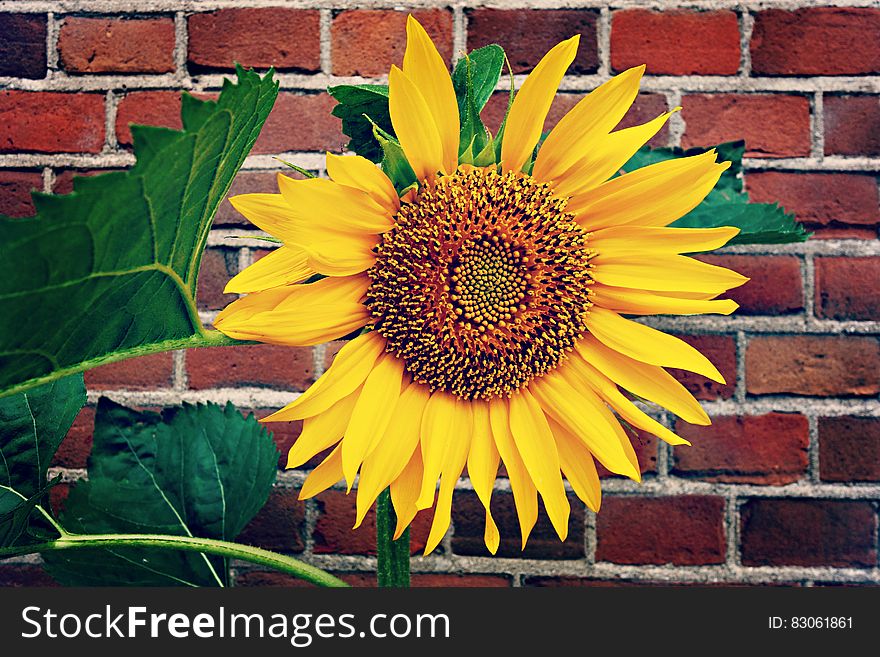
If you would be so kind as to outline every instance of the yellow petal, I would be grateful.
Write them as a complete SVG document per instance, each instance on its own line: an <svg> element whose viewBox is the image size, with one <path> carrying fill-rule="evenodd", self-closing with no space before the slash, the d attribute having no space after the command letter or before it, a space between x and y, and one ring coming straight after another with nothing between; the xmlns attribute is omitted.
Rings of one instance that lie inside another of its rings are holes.
<svg viewBox="0 0 880 657"><path fill-rule="evenodd" d="M406 157L418 180L422 181L432 177L444 167L444 152L440 134L424 96L410 78L394 65L389 72L389 112L393 127Z"/></svg>
<svg viewBox="0 0 880 657"><path fill-rule="evenodd" d="M645 66L641 65L627 70L601 85L586 96L560 120L544 141L535 161L533 176L540 181L554 181L580 158L594 150L597 140L603 139L622 119L636 98Z"/></svg>
<svg viewBox="0 0 880 657"><path fill-rule="evenodd" d="M653 402L671 411L689 423L703 425L710 425L710 420L696 399L676 380L660 367L632 359L604 345L592 335L587 335L576 345L576 349L586 362L592 365L617 384L638 396Z"/></svg>
<svg viewBox="0 0 880 657"><path fill-rule="evenodd" d="M343 462L343 473L350 492L356 474L364 459L384 433L389 423L400 393L403 371L403 361L389 353L385 353L379 359L365 381L360 395L356 403L345 433L342 452Z"/></svg>
<svg viewBox="0 0 880 657"><path fill-rule="evenodd" d="M686 315L693 314L708 314L712 313L729 315L739 307L737 303L730 299L713 299L714 294L709 294L709 299L695 299L678 297L675 292L659 293L642 290L607 286L596 283L590 288L594 296L593 300L596 305L624 314L643 315L668 314Z"/></svg>
<svg viewBox="0 0 880 657"><path fill-rule="evenodd" d="M464 467L469 450L473 421L470 404L466 400L455 405L454 410L456 420L453 427L465 429L462 433L450 432L447 436L448 447L445 451L441 468L441 481L432 524L426 544L424 554L426 555L433 551L446 533L451 520L451 508L454 489Z"/></svg>
<svg viewBox="0 0 880 657"><path fill-rule="evenodd" d="M545 120L559 85L567 69L575 57L579 41L579 34L558 44L545 55L529 75L516 95L508 114L502 140L501 163L504 171L520 171L531 155L540 137Z"/></svg>
<svg viewBox="0 0 880 657"><path fill-rule="evenodd" d="M338 401L349 395L363 384L380 355L385 350L385 340L378 333L371 331L355 338L342 347L331 366L327 370L313 385L289 405L261 421L286 421L311 417L325 411Z"/></svg>
<svg viewBox="0 0 880 657"><path fill-rule="evenodd" d="M374 235L364 234L345 234L332 231L324 231L319 234L312 232L299 243L301 248L308 256L307 265L322 275L338 277L354 275L363 272L372 267L376 259L373 249L378 241Z"/></svg>
<svg viewBox="0 0 880 657"><path fill-rule="evenodd" d="M229 198L230 202L237 211L262 230L286 242L296 234L293 208L286 202L281 194L255 193L234 196Z"/></svg>
<svg viewBox="0 0 880 657"><path fill-rule="evenodd" d="M393 215L399 210L400 202L393 184L381 169L371 161L361 156L340 156L327 152L326 157L327 173L334 182L346 186L358 189L366 193L383 208Z"/></svg>
<svg viewBox="0 0 880 657"><path fill-rule="evenodd" d="M341 445L338 445L325 459L321 464L312 471L305 481L299 495L299 499L303 500L311 498L329 488L338 482L342 479L342 468Z"/></svg>
<svg viewBox="0 0 880 657"><path fill-rule="evenodd" d="M571 485L576 495L594 512L598 512L601 504L601 486L596 467L592 455L582 442L564 427L550 418L549 423L557 444L561 469Z"/></svg>
<svg viewBox="0 0 880 657"><path fill-rule="evenodd" d="M623 443L630 444L619 423L592 390L571 385L562 375L563 366L552 373L531 381L530 389L547 413L551 417L578 438L605 467L611 471L637 480L641 477L637 467L633 467Z"/></svg>
<svg viewBox="0 0 880 657"><path fill-rule="evenodd" d="M621 255L600 253L590 261L592 267L590 274L595 281L608 286L672 292L682 291L711 293L716 295L746 283L749 279L729 269L696 260L687 256L654 253L649 255Z"/></svg>
<svg viewBox="0 0 880 657"><path fill-rule="evenodd" d="M292 246L281 246L258 260L228 281L224 289L224 293L240 294L260 291L272 288L299 283L314 275L315 271L308 266L308 256L302 249Z"/></svg>
<svg viewBox="0 0 880 657"><path fill-rule="evenodd" d="M433 503L436 486L447 458L447 451L454 448L453 444L462 436L469 435L471 428L471 420L463 425L464 412L459 407L468 405L466 401L455 395L441 391L435 391L427 402L421 424L420 439L424 471L420 494L416 504L419 509L429 508Z"/></svg>
<svg viewBox="0 0 880 657"><path fill-rule="evenodd" d="M649 253L680 254L714 250L723 246L741 231L737 227L697 228L680 228L629 226L615 226L590 233L589 244L601 254L606 253L621 257L632 254L643 255Z"/></svg>
<svg viewBox="0 0 880 657"><path fill-rule="evenodd" d="M376 201L367 193L359 189L340 184L328 179L316 178L296 180L278 173L278 183L282 196L293 209L296 217L306 228L315 225L342 232L378 234L390 229L393 225L390 211Z"/></svg>
<svg viewBox="0 0 880 657"><path fill-rule="evenodd" d="M443 159L441 169L449 175L457 168L460 132L458 104L452 82L446 65L427 33L413 16L409 15L407 21L407 43L403 61L403 71L419 90L426 102L430 115L433 119L442 145Z"/></svg>
<svg viewBox="0 0 880 657"><path fill-rule="evenodd" d="M219 313L213 322L215 327L230 337L282 345L303 346L318 344L339 338L371 322L369 311L361 302L370 282L366 275L357 277L327 278L314 283L290 286L253 293L232 303Z"/></svg>
<svg viewBox="0 0 880 657"><path fill-rule="evenodd" d="M592 231L617 225L666 226L695 208L715 186L723 171L729 167L729 162L716 163L716 154L714 150L700 155L663 161L628 173L608 181L584 193L572 196L566 208L585 229Z"/></svg>
<svg viewBox="0 0 880 657"><path fill-rule="evenodd" d="M421 449L415 448L409 461L402 472L390 485L390 494L397 518L397 525L393 539L397 540L409 525L419 510L416 503L420 491L423 475L423 467Z"/></svg>
<svg viewBox="0 0 880 657"><path fill-rule="evenodd" d="M505 465L508 475L521 530L523 550L536 521L538 512L537 490L521 458L511 433L509 409L508 401L503 398L496 398L489 401L490 422L494 439L501 458Z"/></svg>
<svg viewBox="0 0 880 657"><path fill-rule="evenodd" d="M316 454L337 443L342 438L360 392L359 389L335 403L326 412L304 419L302 432L288 453L287 468L296 468L312 458Z"/></svg>
<svg viewBox="0 0 880 657"><path fill-rule="evenodd" d="M486 529L484 539L489 550L493 554L497 551L500 540L500 535L491 513L491 496L499 465L500 457L492 435L488 403L481 400L473 400L472 405L474 423L470 449L467 460L468 475L476 493L486 509Z"/></svg>
<svg viewBox="0 0 880 657"><path fill-rule="evenodd" d="M558 452L552 432L542 409L526 387L510 395L509 403L510 423L511 432L518 451L531 478L542 497L549 517L554 528L562 541L567 538L570 509L560 472Z"/></svg>
<svg viewBox="0 0 880 657"><path fill-rule="evenodd" d="M620 130L607 135L605 139L597 140L592 150L581 157L575 164L562 174L558 175L552 185L558 196L573 196L566 209L574 214L580 208L578 196L592 189L609 179L649 140L664 126L671 114L677 110L663 114L647 123Z"/></svg>
<svg viewBox="0 0 880 657"><path fill-rule="evenodd" d="M693 347L679 339L652 328L624 318L612 311L593 306L587 316L586 323L589 332L605 345L618 352L637 360L657 366L683 369L700 374L719 383L725 383L724 378L711 362Z"/></svg>
<svg viewBox="0 0 880 657"><path fill-rule="evenodd" d="M403 471L419 444L421 422L425 406L430 395L429 389L422 384L412 383L401 394L394 408L392 417L382 437L364 461L358 483L357 500L357 515L355 527L359 526L367 512L383 489L389 486Z"/></svg>

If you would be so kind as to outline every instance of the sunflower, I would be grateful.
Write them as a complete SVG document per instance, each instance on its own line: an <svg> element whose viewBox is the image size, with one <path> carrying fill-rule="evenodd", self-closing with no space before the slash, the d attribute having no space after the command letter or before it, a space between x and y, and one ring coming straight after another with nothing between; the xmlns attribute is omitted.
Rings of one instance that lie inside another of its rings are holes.
<svg viewBox="0 0 880 657"><path fill-rule="evenodd" d="M623 315L731 313L738 305L716 296L748 280L737 273L681 255L719 248L739 232L736 228L690 229L667 227L702 201L730 163L718 163L714 152L662 162L616 176L623 164L664 125L671 112L645 124L613 131L636 97L644 66L624 71L583 98L552 130L534 156L555 91L577 51L578 36L561 43L548 52L523 83L508 111L498 161L488 166L461 165L459 111L449 71L420 23L409 17L403 68L392 67L389 76L389 111L395 134L418 183L401 197L384 171L362 157L326 155L327 179L296 180L278 175L279 193L234 196L233 206L284 245L233 278L225 291L245 294L218 314L213 324L230 337L286 345L312 345L352 335L326 371L308 390L264 421L304 420L303 432L289 453L288 467L298 467L323 450L333 449L305 481L300 497L309 498L344 479L349 492L358 474L356 528L381 491L389 487L401 534L420 509L435 508L425 554L433 551L449 527L454 486L465 469L486 511L485 543L494 554L501 539L489 506L500 462L506 467L525 544L538 516L538 494L560 539L566 539L570 509L563 477L588 508L599 511L601 491L595 463L638 481L641 472L626 429L639 428L675 445L688 443L641 410L633 400L652 401L691 423L710 424L698 402L664 368L682 368L723 383L723 377L707 358L684 342Z"/></svg>

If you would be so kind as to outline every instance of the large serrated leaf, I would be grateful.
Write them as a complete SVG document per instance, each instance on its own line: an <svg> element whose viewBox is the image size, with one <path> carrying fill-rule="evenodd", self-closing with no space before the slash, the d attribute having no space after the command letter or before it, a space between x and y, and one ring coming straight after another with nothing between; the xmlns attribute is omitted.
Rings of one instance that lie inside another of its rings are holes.
<svg viewBox="0 0 880 657"><path fill-rule="evenodd" d="M74 193L64 196L34 194L37 216L29 218L0 218L0 394L10 394L98 364L115 353L136 354L157 350L157 346L203 334L195 302L199 264L214 214L259 133L277 94L277 82L239 68L237 85L226 80L218 101L201 101L185 94L182 111L184 130L137 126L132 127L137 164L129 171L74 179Z"/></svg>
<svg viewBox="0 0 880 657"><path fill-rule="evenodd" d="M42 500L48 487L47 474L52 458L86 400L86 395L82 374L76 374L28 391L0 399L0 546L7 546L19 541L28 528L34 506Z"/></svg>
<svg viewBox="0 0 880 657"><path fill-rule="evenodd" d="M383 157L383 151L379 142L374 138L373 125L377 125L386 132L393 134L388 104L388 85L364 84L362 85L341 85L328 88L328 92L339 103L332 109L332 114L342 120L342 132L351 138L346 148L379 164Z"/></svg>
<svg viewBox="0 0 880 657"><path fill-rule="evenodd" d="M65 529L77 533L124 533L185 535L233 541L266 501L275 479L278 456L273 440L252 415L244 417L230 404L223 408L214 404L176 407L158 413L133 411L102 397L97 407L93 449L89 462L89 479L73 486L60 519ZM223 559L194 553L151 549L115 548L49 552L43 555L50 573L63 584L74 585L211 586L226 583L228 570Z"/></svg>

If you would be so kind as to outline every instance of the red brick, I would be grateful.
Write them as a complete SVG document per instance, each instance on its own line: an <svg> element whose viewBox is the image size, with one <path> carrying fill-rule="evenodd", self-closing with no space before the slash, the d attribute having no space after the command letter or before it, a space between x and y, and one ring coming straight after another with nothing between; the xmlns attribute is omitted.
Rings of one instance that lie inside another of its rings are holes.
<svg viewBox="0 0 880 657"><path fill-rule="evenodd" d="M815 312L818 317L840 320L873 320L880 319L880 290L877 285L880 280L880 257L817 257L815 261Z"/></svg>
<svg viewBox="0 0 880 657"><path fill-rule="evenodd" d="M625 564L657 564L694 565L723 563L725 558L725 542L723 522L724 501L721 497L699 496L656 497L605 497L601 511L596 515L597 529L596 560Z"/></svg>
<svg viewBox="0 0 880 657"><path fill-rule="evenodd" d="M339 75L379 76L387 74L392 64L401 66L406 43L406 17L409 12L422 24L445 61L450 63L452 56L452 13L445 9L414 10L410 12L386 10L344 10L334 17L331 27L331 50L333 73Z"/></svg>
<svg viewBox="0 0 880 657"><path fill-rule="evenodd" d="M181 114L181 93L177 91L143 91L129 93L120 100L117 107L116 122L116 137L119 144L125 146L129 146L133 143L129 124L136 124L169 127L176 129L182 129Z"/></svg>
<svg viewBox="0 0 880 657"><path fill-rule="evenodd" d="M47 69L47 51L46 47L47 29L47 18L46 14L0 13L0 34L4 35L0 43L0 76L9 76L35 79L45 77Z"/></svg>
<svg viewBox="0 0 880 657"><path fill-rule="evenodd" d="M22 564L6 564L0 563L0 587L8 587L12 588L25 587L55 587L59 586L45 571L42 566Z"/></svg>
<svg viewBox="0 0 880 657"><path fill-rule="evenodd" d="M226 346L220 351L214 348L187 350L186 361L190 389L208 389L218 387L236 387L247 386L274 387L292 391L303 391L310 385L313 375L313 357L311 348L273 345Z"/></svg>
<svg viewBox="0 0 880 657"><path fill-rule="evenodd" d="M597 33L598 12L591 10L535 10L531 9L505 10L480 8L468 12L467 49L471 50L491 44L502 44L509 60L514 73L525 73L531 71L544 55L557 44L577 34L581 36L577 54L567 74L596 73L599 65Z"/></svg>
<svg viewBox="0 0 880 657"><path fill-rule="evenodd" d="M257 546L268 550L298 553L305 549L305 504L297 499L297 491L281 489L272 490L266 503L235 540L240 543Z"/></svg>
<svg viewBox="0 0 880 657"><path fill-rule="evenodd" d="M84 373L86 386L91 389L132 390L142 390L167 387L171 384L172 373L173 369L171 352L164 352L115 362L88 370Z"/></svg>
<svg viewBox="0 0 880 657"><path fill-rule="evenodd" d="M712 426L695 426L679 420L676 425L676 433L691 442L692 446L678 446L674 448L673 473L679 476L728 483L749 483L773 485L789 484L799 480L807 473L809 440L807 418L797 414L770 413L762 416L729 416L712 418Z"/></svg>
<svg viewBox="0 0 880 657"><path fill-rule="evenodd" d="M819 7L787 11L776 9L758 12L755 16L750 46L753 73L760 75L845 75L880 73L880 41L876 38L880 30L880 9Z"/></svg>
<svg viewBox="0 0 880 657"><path fill-rule="evenodd" d="M733 396L736 384L736 347L734 338L730 336L714 335L676 335L680 338L697 349L713 363L725 379L727 383L721 384L694 373L669 367L669 372L696 398L702 400L727 399Z"/></svg>
<svg viewBox="0 0 880 657"><path fill-rule="evenodd" d="M752 201L770 203L777 202L787 210L795 214L797 219L811 229L831 229L853 226L859 228L870 226L874 237L880 220L880 199L875 175L852 173L792 173L768 171L764 172L749 172L746 177L746 185Z"/></svg>
<svg viewBox="0 0 880 657"><path fill-rule="evenodd" d="M264 8L226 9L207 13L192 14L188 19L188 61L197 69L232 69L235 61L246 67L263 68L273 67L282 70L317 71L320 67L320 32L318 11L274 7Z"/></svg>
<svg viewBox="0 0 880 657"><path fill-rule="evenodd" d="M317 586L306 581L287 574L276 571L250 570L246 572L238 574L235 579L235 587L274 587L297 588L312 588Z"/></svg>
<svg viewBox="0 0 880 657"><path fill-rule="evenodd" d="M327 93L308 94L280 93L274 107L268 118L252 151L253 154L277 153L287 151L341 151L349 139L341 132L341 122L330 114L336 102Z"/></svg>
<svg viewBox="0 0 880 657"><path fill-rule="evenodd" d="M804 308L800 260L793 256L708 255L698 257L699 260L734 270L750 279L746 284L727 292L724 296L737 302L740 306L736 311L736 315L781 315L799 312Z"/></svg>
<svg viewBox="0 0 880 657"><path fill-rule="evenodd" d="M63 511L71 489L71 484L67 483L60 483L53 486L49 491L49 509L54 516L58 517Z"/></svg>
<svg viewBox="0 0 880 657"><path fill-rule="evenodd" d="M684 147L709 146L739 139L745 139L747 157L782 157L807 156L810 152L810 108L808 99L803 96L776 94L697 94L684 96L682 100L682 116L687 126L681 142Z"/></svg>
<svg viewBox="0 0 880 657"><path fill-rule="evenodd" d="M216 310L221 309L236 299L236 295L222 293L228 281L238 272L238 251L229 249L206 249L203 255L199 273L197 289L197 301L199 309Z"/></svg>
<svg viewBox="0 0 880 657"><path fill-rule="evenodd" d="M539 508L538 520L530 535L526 548L522 550L521 532L512 493L495 491L492 496L491 508L493 517L499 529L501 540L496 557L547 559L576 559L585 557L584 540L584 526L585 508L583 503L573 495L569 495L571 510L566 542L560 541L547 516L542 504ZM455 554L473 556L491 556L484 543L485 509L474 492L467 491L455 491L452 510L452 520L455 530L452 540L452 549Z"/></svg>
<svg viewBox="0 0 880 657"><path fill-rule="evenodd" d="M411 576L411 586L415 588L464 588L481 587L502 588L511 586L511 581L509 577L501 575L488 575L453 573L416 573Z"/></svg>
<svg viewBox="0 0 880 657"><path fill-rule="evenodd" d="M876 565L877 556L876 547L877 531L876 514L871 502L788 498L784 499L752 499L742 506L741 536L742 564L749 566L805 566L872 567Z"/></svg>
<svg viewBox="0 0 880 657"><path fill-rule="evenodd" d="M356 490L347 495L341 490L328 490L315 497L320 513L313 533L314 541L314 552L318 554L363 555L376 555L376 544L375 505L367 514L361 526L357 530L352 530L356 516ZM430 529L433 512L429 510L418 513L410 526L412 555L423 552ZM443 549L440 545L433 554L442 553Z"/></svg>
<svg viewBox="0 0 880 657"><path fill-rule="evenodd" d="M880 482L880 417L863 417L843 416L820 418L818 423L819 441L820 478L825 481L854 482Z"/></svg>
<svg viewBox="0 0 880 657"><path fill-rule="evenodd" d="M824 150L826 155L880 156L880 97L863 95L857 96L836 96L826 95L823 100L825 129Z"/></svg>
<svg viewBox="0 0 880 657"><path fill-rule="evenodd" d="M75 468L86 468L87 460L92 448L95 411L94 407L87 406L81 409L74 422L55 454L51 464L56 467Z"/></svg>
<svg viewBox="0 0 880 657"><path fill-rule="evenodd" d="M709 74L732 75L738 73L740 61L740 40L737 16L733 11L700 12L683 10L675 11L652 11L635 9L613 12L611 28L611 64L613 69L620 71L642 64L647 64L647 73L679 75Z"/></svg>
<svg viewBox="0 0 880 657"><path fill-rule="evenodd" d="M35 215L35 209L31 196L31 191L42 191L43 187L42 173L36 171L14 170L0 170L0 213L12 217L25 217Z"/></svg>
<svg viewBox="0 0 880 657"><path fill-rule="evenodd" d="M625 429L636 454L639 464L641 474L657 474L657 462L658 440L656 437L644 431L636 429L634 437L631 431ZM600 463L596 461L596 465L600 478L623 478L622 475L615 474L609 471Z"/></svg>
<svg viewBox="0 0 880 657"><path fill-rule="evenodd" d="M874 336L830 336L796 335L792 336L764 336L752 337L745 352L747 391L751 394L796 394L814 396L873 396L880 392L880 345Z"/></svg>
<svg viewBox="0 0 880 657"><path fill-rule="evenodd" d="M0 152L5 153L21 151L31 151L48 153L67 152L100 152L104 141L104 95L97 93L79 93L35 92L8 90L0 92Z"/></svg>
<svg viewBox="0 0 880 657"><path fill-rule="evenodd" d="M58 44L61 66L70 73L163 73L175 71L174 54L175 38L173 18L126 19L67 17L60 29Z"/></svg>

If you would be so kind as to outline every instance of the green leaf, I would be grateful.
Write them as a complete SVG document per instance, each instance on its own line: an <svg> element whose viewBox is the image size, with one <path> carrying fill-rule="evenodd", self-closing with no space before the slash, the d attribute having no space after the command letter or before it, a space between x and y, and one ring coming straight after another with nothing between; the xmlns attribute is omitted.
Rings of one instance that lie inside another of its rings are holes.
<svg viewBox="0 0 880 657"><path fill-rule="evenodd" d="M504 52L498 45L490 45L472 52L459 61L455 68L452 78L458 103L461 126L459 151L460 161L474 165L481 154L485 157L485 150L491 139L480 117L480 113L498 82L504 60Z"/></svg>
<svg viewBox="0 0 880 657"><path fill-rule="evenodd" d="M93 451L89 463L89 479L76 484L71 491L60 519L65 528L76 533L127 533L184 535L233 541L266 501L275 479L279 455L272 439L251 414L245 418L231 405L186 405L163 410L163 414L133 411L102 397L96 413ZM151 549L111 548L97 550L55 551L43 555L52 576L67 585L214 585L226 583L228 569L221 558L195 553Z"/></svg>
<svg viewBox="0 0 880 657"><path fill-rule="evenodd" d="M752 243L771 244L805 241L809 236L801 224L797 223L793 214L788 213L777 204L751 203L743 188L742 171L742 160L745 150L745 142L741 140L722 144L716 147L719 161L730 161L731 165L722 175L715 187L698 207L671 225L675 227L706 228L725 226L736 226L742 231L728 244L748 244ZM675 148L652 148L644 146L623 166L624 171L630 171L665 160L695 155L705 152L710 148L697 148L686 150Z"/></svg>
<svg viewBox="0 0 880 657"><path fill-rule="evenodd" d="M28 528L34 507L43 499L50 485L46 481L49 466L56 451L86 400L86 395L82 374L76 374L28 391L0 399L0 546L9 546L19 540Z"/></svg>
<svg viewBox="0 0 880 657"><path fill-rule="evenodd" d="M38 214L30 218L0 218L0 394L9 394L112 360L171 348L173 342L204 335L195 304L198 268L212 219L234 176L255 141L277 95L277 83L238 68L238 85L226 80L218 101L201 101L185 94L182 109L183 131L133 125L132 130L137 164L129 171L74 179L74 193L65 196L33 195Z"/></svg>
<svg viewBox="0 0 880 657"><path fill-rule="evenodd" d="M332 110L333 115L342 119L342 131L351 138L346 148L377 163L381 161L384 155L382 147L374 136L373 125L377 125L389 134L393 133L388 104L388 85L364 84L362 85L340 85L327 88L330 95L339 102Z"/></svg>
<svg viewBox="0 0 880 657"><path fill-rule="evenodd" d="M403 190L417 183L416 176L405 155L399 142L389 133L381 129L377 124L373 128L375 138L382 148L383 156L381 163L382 169L394 185L399 194L403 195Z"/></svg>

